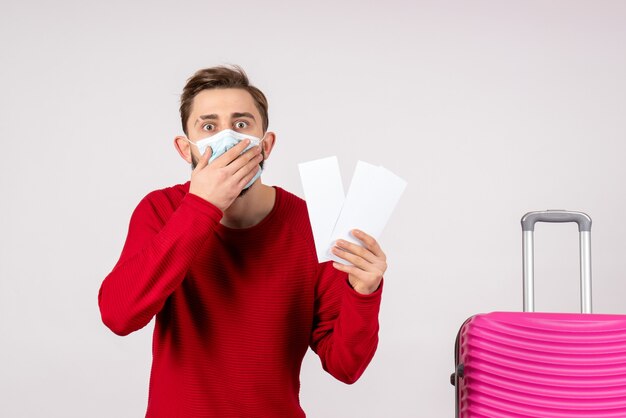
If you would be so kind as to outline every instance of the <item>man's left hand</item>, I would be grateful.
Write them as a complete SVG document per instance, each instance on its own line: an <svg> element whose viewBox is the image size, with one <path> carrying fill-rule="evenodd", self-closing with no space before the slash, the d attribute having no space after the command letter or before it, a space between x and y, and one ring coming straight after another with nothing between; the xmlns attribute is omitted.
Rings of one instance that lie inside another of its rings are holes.
<svg viewBox="0 0 626 418"><path fill-rule="evenodd" d="M348 273L350 285L359 293L364 294L370 294L377 290L387 268L386 257L376 240L362 231L356 229L351 231L352 235L361 242L363 246L357 245L344 240L338 240L332 248L332 253L338 257L352 263L352 265L344 265L340 263L334 262L333 266L338 270Z"/></svg>

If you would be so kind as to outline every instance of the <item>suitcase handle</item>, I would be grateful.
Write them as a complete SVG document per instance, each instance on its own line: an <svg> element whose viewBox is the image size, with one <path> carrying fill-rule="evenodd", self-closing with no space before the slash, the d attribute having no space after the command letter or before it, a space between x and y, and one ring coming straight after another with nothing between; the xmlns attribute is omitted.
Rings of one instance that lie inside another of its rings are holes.
<svg viewBox="0 0 626 418"><path fill-rule="evenodd" d="M586 213L560 210L550 210L546 211L530 212L522 216L523 244L523 312L534 312L534 227L536 222L547 222L551 223L574 222L578 223L579 233L580 272L581 288L581 313L592 313L591 282L591 246L590 242L591 224L591 219Z"/></svg>
<svg viewBox="0 0 626 418"><path fill-rule="evenodd" d="M579 231L590 231L592 222L590 217L586 213L560 210L546 210L548 211L528 212L522 219L522 231L534 231L535 223L540 222L558 223L575 222L578 224Z"/></svg>

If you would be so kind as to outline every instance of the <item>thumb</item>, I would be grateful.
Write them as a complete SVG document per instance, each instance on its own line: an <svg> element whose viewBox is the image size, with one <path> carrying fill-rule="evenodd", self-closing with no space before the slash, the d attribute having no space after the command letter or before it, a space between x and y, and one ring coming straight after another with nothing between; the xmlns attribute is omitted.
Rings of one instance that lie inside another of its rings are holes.
<svg viewBox="0 0 626 418"><path fill-rule="evenodd" d="M212 154L212 149L209 145L204 152L204 153L199 160L197 165L196 167L197 169L201 169L205 168L208 164L208 162Z"/></svg>

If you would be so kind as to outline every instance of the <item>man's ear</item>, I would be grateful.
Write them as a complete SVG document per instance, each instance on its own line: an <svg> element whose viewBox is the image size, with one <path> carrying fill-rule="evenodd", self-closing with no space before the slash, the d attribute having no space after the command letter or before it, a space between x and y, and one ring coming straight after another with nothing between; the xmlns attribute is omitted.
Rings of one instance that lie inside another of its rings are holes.
<svg viewBox="0 0 626 418"><path fill-rule="evenodd" d="M192 163L191 150L191 146L186 137L184 136L176 136L174 140L174 146L180 155L186 162L190 164Z"/></svg>
<svg viewBox="0 0 626 418"><path fill-rule="evenodd" d="M274 132L267 131L263 140L261 143L262 148L264 155L264 160L268 159L275 144L276 138L276 136Z"/></svg>

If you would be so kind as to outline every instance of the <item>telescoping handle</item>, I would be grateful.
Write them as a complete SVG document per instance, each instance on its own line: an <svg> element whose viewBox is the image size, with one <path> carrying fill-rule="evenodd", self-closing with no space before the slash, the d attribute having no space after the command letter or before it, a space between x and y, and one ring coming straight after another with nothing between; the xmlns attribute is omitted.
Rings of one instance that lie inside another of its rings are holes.
<svg viewBox="0 0 626 418"><path fill-rule="evenodd" d="M523 312L534 312L534 228L536 222L562 223L567 222L577 222L579 231L581 295L581 313L592 313L591 278L591 243L590 238L592 220L586 213L560 210L548 210L544 211L530 212L524 215L521 220L523 233Z"/></svg>

